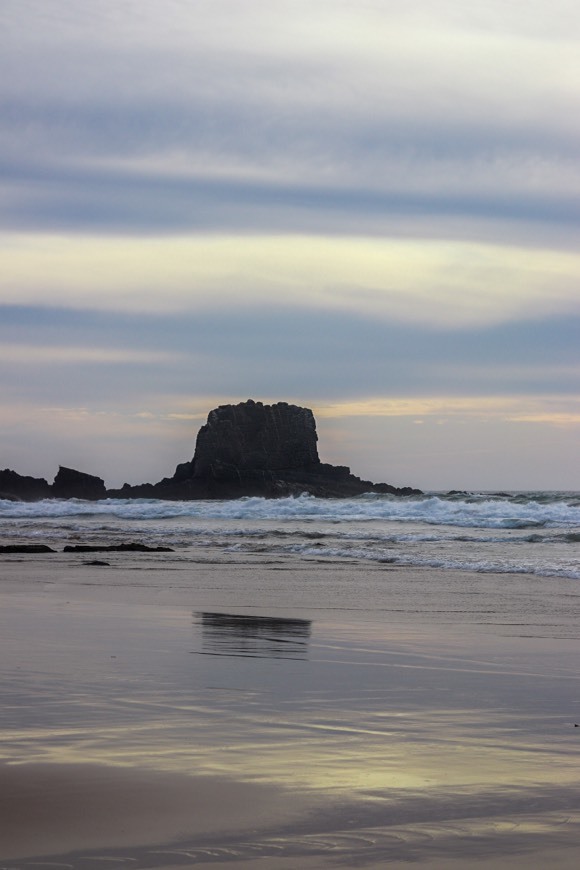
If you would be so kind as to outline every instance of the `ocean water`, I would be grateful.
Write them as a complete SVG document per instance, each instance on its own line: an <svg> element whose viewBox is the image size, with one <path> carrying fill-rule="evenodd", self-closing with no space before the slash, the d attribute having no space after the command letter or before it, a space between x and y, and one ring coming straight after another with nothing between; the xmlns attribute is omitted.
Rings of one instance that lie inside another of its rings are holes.
<svg viewBox="0 0 580 870"><path fill-rule="evenodd" d="M580 492L517 492L511 493L434 493L404 498L375 494L346 499L320 499L309 496L273 500L250 498L228 501L105 500L97 502L48 500L34 503L18 503L0 500L0 542L46 543L58 549L69 543L108 544L135 541L153 546L168 545L188 559L203 559L211 548L213 558L262 557L357 563L371 562L401 566L467 570L484 573L515 574L580 579Z"/></svg>

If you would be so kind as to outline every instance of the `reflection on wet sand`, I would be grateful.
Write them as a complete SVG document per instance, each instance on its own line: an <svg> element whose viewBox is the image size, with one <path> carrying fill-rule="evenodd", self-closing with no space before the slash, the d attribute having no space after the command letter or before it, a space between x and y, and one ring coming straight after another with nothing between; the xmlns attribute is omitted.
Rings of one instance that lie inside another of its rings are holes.
<svg viewBox="0 0 580 870"><path fill-rule="evenodd" d="M514 868L518 870L542 870L547 866L576 870L580 829L577 788L531 788L524 793L518 790L449 793L444 789L407 793L402 797L391 791L350 796L327 795L323 800L306 802L304 796L275 786L237 781L227 777L203 777L88 764L65 765L43 764L0 766L0 864L3 870L27 870L42 866L72 870L94 870L95 866L132 867L150 870L232 867L252 870L258 865L266 870L325 870L332 867L363 867L369 870L418 866L423 870Z"/></svg>
<svg viewBox="0 0 580 870"><path fill-rule="evenodd" d="M85 568L72 570L66 586L58 566L16 575L12 588L0 586L0 760L0 869L63 865L72 870L121 866L166 870L180 867L282 870L325 870L334 866L400 870L411 865L426 870L543 870L546 866L575 869L580 845L580 780L577 767L579 678L574 666L575 644L558 638L505 637L435 620L433 626L385 617L369 571L356 573L357 593L369 605L362 619L324 591L325 567L308 567L309 588L317 587L320 607L301 610L316 621L227 613L228 609L268 608L269 614L292 613L307 593L285 576L283 589L294 583L294 603L271 604L280 590L278 573L249 571L242 589L239 566L221 566L183 585L181 603L163 603L165 571L118 572L131 587L86 584ZM389 572L382 574L386 598L394 583ZM417 575L404 574L410 589Z"/></svg>
<svg viewBox="0 0 580 870"><path fill-rule="evenodd" d="M297 659L307 659L311 629L311 620L208 612L193 614L202 625L202 654L242 657Z"/></svg>
<svg viewBox="0 0 580 870"><path fill-rule="evenodd" d="M222 837L224 828L243 830L255 824L256 816L271 824L286 821L297 808L297 803L273 786L240 783L228 777L188 776L184 774L100 764L27 764L9 765L0 763L0 862L10 860L12 870L16 870L14 859L29 856L44 857L61 855L66 866L80 868L95 861L113 861L112 855L120 856L119 861L133 861L156 855L151 847L159 843L174 843L194 833L203 838ZM154 856L153 867L161 862Z"/></svg>

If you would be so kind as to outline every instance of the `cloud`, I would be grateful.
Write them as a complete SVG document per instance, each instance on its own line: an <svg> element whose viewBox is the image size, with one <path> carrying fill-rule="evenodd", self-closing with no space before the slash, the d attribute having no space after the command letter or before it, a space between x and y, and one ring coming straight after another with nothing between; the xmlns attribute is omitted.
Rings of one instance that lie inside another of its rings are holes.
<svg viewBox="0 0 580 870"><path fill-rule="evenodd" d="M453 395L448 396L401 398L372 398L317 406L317 416L321 418L372 417L436 417L439 423L457 419L500 420L514 422L532 422L559 426L580 425L580 399L568 396L477 396L458 397ZM418 418L417 423L424 422Z"/></svg>
<svg viewBox="0 0 580 870"><path fill-rule="evenodd" d="M3 101L3 226L8 229L131 232L291 232L392 233L404 221L403 231L437 238L452 232L505 240L506 222L512 237L536 238L554 222L568 245L578 225L580 181L576 156L579 147L577 44L569 37L580 18L565 2L558 13L539 3L526 11L526 21L491 3L484 13L461 13L449 3L415 4L402 11L396 3L275 4L272 10L253 0L241 9L237 3L172 3L162 10L157 3L98 4L99 12L79 10L64 2L4 4L4 24L9 35L0 90Z"/></svg>
<svg viewBox="0 0 580 870"><path fill-rule="evenodd" d="M487 239L499 245L510 242L515 245L555 244L556 248L570 247L580 220L576 167L569 157L553 167L545 158L517 152L495 158L489 166L460 157L428 158L381 155L374 167L365 154L353 155L349 165L364 161L368 178L348 180L348 169L338 170L341 180L309 181L302 167L273 167L266 179L249 167L230 167L230 160L212 175L203 153L187 160L207 164L204 171L178 174L158 167L149 171L134 160L132 167L36 165L4 161L0 224L4 231L103 235L108 234L153 236L197 234L285 234L395 236L407 235L428 239ZM171 164L178 162L170 154L166 161ZM381 176L382 184L372 180Z"/></svg>
<svg viewBox="0 0 580 870"><path fill-rule="evenodd" d="M70 305L132 311L206 311L221 305L291 305L313 310L364 312L385 320L443 327L498 324L524 316L529 319L578 311L578 282L580 278L580 255L463 243L392 239L291 236L207 236L140 239L127 238L5 235L2 240L5 282L0 297L4 303Z"/></svg>
<svg viewBox="0 0 580 870"><path fill-rule="evenodd" d="M0 346L0 361L21 366L97 364L112 365L126 364L135 365L154 365L184 362L186 356L169 352L149 351L141 351L119 348L64 346L48 345L44 346L13 343L5 343Z"/></svg>
<svg viewBox="0 0 580 870"><path fill-rule="evenodd" d="M121 368L136 381L134 389L146 389L153 381L165 382L165 390L172 395L189 381L191 393L199 392L199 382L207 384L207 395L252 393L252 384L269 396L280 390L283 378L294 385L289 392L317 397L329 393L345 396L365 389L375 395L379 386L391 394L426 394L425 386L447 395L451 384L465 396L466 388L479 394L495 394L502 389L513 394L554 388L573 393L577 387L579 319L571 314L457 329L453 323L434 329L429 325L380 320L363 308L355 312L286 304L252 305L242 300L242 304L178 312L146 313L142 311L122 312L72 308L5 306L0 310L0 339L4 345L18 345L43 348L43 362L61 347L74 356L77 348L102 348L102 354L126 355L142 362ZM108 375L99 364L91 367L105 379Z"/></svg>
<svg viewBox="0 0 580 870"><path fill-rule="evenodd" d="M149 102L183 94L184 101L203 96L215 103L226 97L275 105L278 114L288 106L332 105L337 101L358 111L366 108L376 92L391 99L386 105L416 114L408 99L410 93L434 114L440 114L441 105L429 96L446 96L450 104L462 96L474 115L483 108L474 97L485 94L495 107L529 94L532 110L543 104L551 89L573 92L577 76L572 35L580 17L568 2L527 4L526 15L506 13L505 4L488 3L484 13L458 11L450 2L410 3L403 8L397 2L361 3L322 0L316 4L301 2L266 4L261 0L249 0L242 8L236 0L205 2L168 2L163 8L154 0L127 0L121 5L103 0L84 10L65 0L31 2L4 0L2 22L9 37L7 59L12 65L12 87L24 91L33 80L42 97L48 92L75 99L110 91L120 103L142 93ZM563 82L555 58L570 73ZM46 55L56 62L47 68L41 63ZM540 82L544 90L532 94ZM70 75L81 68L84 76Z"/></svg>

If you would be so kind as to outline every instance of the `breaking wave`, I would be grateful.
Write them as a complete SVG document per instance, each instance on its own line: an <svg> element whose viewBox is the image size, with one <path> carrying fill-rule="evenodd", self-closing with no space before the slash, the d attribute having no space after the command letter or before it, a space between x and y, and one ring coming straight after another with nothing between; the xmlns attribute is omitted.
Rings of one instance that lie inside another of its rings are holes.
<svg viewBox="0 0 580 870"><path fill-rule="evenodd" d="M31 503L0 500L0 518L28 520L36 519L91 518L112 517L129 521L152 520L247 520L351 522L383 521L484 529L519 529L568 528L573 535L580 526L580 495L576 493L519 493L494 495L482 493L457 495L430 494L419 497L398 497L370 494L349 499L321 499L306 495L274 500L255 497L228 501L167 501L142 499L134 500L108 499L96 502L47 500Z"/></svg>

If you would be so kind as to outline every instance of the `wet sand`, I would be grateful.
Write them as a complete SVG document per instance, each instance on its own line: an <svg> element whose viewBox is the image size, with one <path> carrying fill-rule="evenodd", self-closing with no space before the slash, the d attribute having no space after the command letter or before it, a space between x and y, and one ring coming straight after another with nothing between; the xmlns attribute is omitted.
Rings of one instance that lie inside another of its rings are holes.
<svg viewBox="0 0 580 870"><path fill-rule="evenodd" d="M3 703L0 721L0 865L20 868L50 864L81 870L94 866L244 868L416 867L428 870L457 867L532 868L577 866L580 849L580 769L577 762L580 736L579 644L567 591L555 588L543 609L538 584L530 577L526 601L517 595L527 585L521 577L508 590L502 577L326 563L209 562L193 565L178 558L117 555L107 569L85 566L79 557L3 559L0 569L0 678Z"/></svg>
<svg viewBox="0 0 580 870"><path fill-rule="evenodd" d="M221 836L224 831L246 829L257 823L274 825L292 816L292 799L273 787L237 782L226 777L208 777L96 764L33 764L0 765L0 817L2 825L2 858L9 859L45 856L80 850L94 853L101 849L122 848L131 850L177 841L185 836Z"/></svg>

